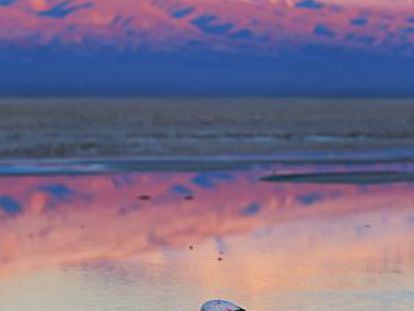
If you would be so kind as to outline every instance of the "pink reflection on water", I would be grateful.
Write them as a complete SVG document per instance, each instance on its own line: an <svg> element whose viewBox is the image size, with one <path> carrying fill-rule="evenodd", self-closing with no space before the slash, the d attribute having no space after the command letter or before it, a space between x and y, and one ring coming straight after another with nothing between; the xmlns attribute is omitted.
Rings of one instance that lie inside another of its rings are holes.
<svg viewBox="0 0 414 311"><path fill-rule="evenodd" d="M11 177L0 179L0 275L7 275L22 270L32 270L61 265L88 263L103 260L154 260L166 263L178 256L182 262L198 266L196 270L207 279L214 278L209 273L218 263L217 258L222 257L221 265L231 271L233 267L244 267L246 281L238 280L241 285L254 277L258 281L248 285L260 290L306 286L300 279L348 265L364 270L399 269L403 266L411 268L414 261L414 185L406 183L372 186L291 184L275 184L259 182L259 177L270 172L250 171L215 173L139 173L93 176ZM265 282L268 272L285 281L277 284Z"/></svg>

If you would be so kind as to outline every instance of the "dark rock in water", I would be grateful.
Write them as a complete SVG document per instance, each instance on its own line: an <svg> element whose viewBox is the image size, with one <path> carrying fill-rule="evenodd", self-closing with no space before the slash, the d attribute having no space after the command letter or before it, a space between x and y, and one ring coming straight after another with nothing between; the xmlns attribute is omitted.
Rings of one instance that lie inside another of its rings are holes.
<svg viewBox="0 0 414 311"><path fill-rule="evenodd" d="M364 171L360 172L339 172L317 173L286 174L282 175L273 175L262 177L261 180L268 182L285 182L302 183L325 184L352 184L359 185L382 184L402 182L414 182L414 172L392 171Z"/></svg>

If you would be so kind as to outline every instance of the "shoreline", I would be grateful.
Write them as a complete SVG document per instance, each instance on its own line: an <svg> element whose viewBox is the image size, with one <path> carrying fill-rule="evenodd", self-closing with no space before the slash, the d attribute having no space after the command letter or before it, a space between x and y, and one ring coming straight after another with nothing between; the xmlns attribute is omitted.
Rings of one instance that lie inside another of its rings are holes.
<svg viewBox="0 0 414 311"><path fill-rule="evenodd" d="M368 152L351 152L345 153L341 152L331 153L288 153L276 155L238 155L216 156L151 156L129 157L106 157L84 158L64 158L20 159L16 158L0 159L0 177L13 176L54 175L84 175L153 172L182 172L247 170L257 167L269 167L273 166L296 167L313 165L332 166L347 166L351 167L366 166L375 166L409 165L414 164L414 148L410 149L385 149Z"/></svg>

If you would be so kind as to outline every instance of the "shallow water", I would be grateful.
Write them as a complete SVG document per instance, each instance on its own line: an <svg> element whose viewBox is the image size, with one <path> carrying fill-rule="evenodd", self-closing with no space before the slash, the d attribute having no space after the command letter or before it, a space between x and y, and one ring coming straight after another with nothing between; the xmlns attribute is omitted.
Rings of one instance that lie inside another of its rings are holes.
<svg viewBox="0 0 414 311"><path fill-rule="evenodd" d="M266 164L209 169L197 170L193 164L183 171L178 170L138 172L103 170L97 174L105 165L76 167L72 162L66 172L46 165L46 175L37 175L38 168L20 176L3 176L0 181L0 310L14 311L29 310L85 311L112 310L198 310L200 304L206 300L219 297L232 300L251 310L414 310L414 183L405 182L374 185L355 183L340 184L269 182L261 181L261 177L280 172L284 174L365 171L414 171L411 163L363 164Z"/></svg>

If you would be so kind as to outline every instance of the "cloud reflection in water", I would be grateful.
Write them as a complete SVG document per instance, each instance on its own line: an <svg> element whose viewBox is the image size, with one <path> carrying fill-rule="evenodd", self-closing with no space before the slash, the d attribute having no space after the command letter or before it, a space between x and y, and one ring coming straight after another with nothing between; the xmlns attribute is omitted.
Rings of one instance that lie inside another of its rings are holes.
<svg viewBox="0 0 414 311"><path fill-rule="evenodd" d="M139 173L93 176L13 177L0 179L1 196L7 199L0 209L0 285L19 271L40 271L65 267L74 273L104 275L114 270L124 282L132 282L158 299L171 296L161 289L170 290L178 296L192 287L196 297L225 294L235 298L242 297L248 305L265 308L282 293L316 291L360 290L383 290L408 289L413 287L414 263L414 198L413 185L409 183L371 186L295 184L291 183L273 184L258 181L263 172L254 170L224 173ZM10 202L21 208L10 211ZM136 283L143 276L146 284ZM177 286L171 285L171 277ZM193 200L185 199L190 194Z"/></svg>

